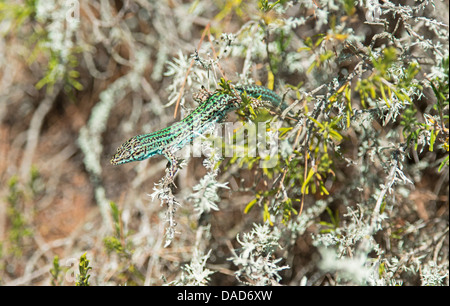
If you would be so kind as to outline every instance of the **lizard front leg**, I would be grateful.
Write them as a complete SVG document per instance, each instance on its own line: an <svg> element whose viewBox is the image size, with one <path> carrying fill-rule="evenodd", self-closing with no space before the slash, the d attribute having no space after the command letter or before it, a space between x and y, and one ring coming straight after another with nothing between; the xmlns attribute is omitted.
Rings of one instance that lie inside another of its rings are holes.
<svg viewBox="0 0 450 306"><path fill-rule="evenodd" d="M168 184L172 184L176 187L175 183L174 182L175 175L176 175L179 169L179 162L177 158L174 155L169 148L167 148L162 151L162 153L166 158L168 161L167 169L168 171Z"/></svg>

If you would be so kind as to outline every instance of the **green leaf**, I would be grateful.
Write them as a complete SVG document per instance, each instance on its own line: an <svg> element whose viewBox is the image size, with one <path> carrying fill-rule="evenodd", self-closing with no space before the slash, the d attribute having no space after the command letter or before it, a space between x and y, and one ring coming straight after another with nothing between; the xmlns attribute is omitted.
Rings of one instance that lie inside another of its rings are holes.
<svg viewBox="0 0 450 306"><path fill-rule="evenodd" d="M264 222L269 221L269 223L272 227L273 226L273 222L271 220L271 215L270 215L267 203L265 203L264 206L263 218Z"/></svg>
<svg viewBox="0 0 450 306"><path fill-rule="evenodd" d="M441 172L443 168L446 164L448 164L449 159L449 155L447 155L447 156L440 165L438 169L438 172Z"/></svg>
<svg viewBox="0 0 450 306"><path fill-rule="evenodd" d="M386 95L383 84L380 84L380 90L382 97L386 104L389 109L390 107L390 105L386 96Z"/></svg>
<svg viewBox="0 0 450 306"><path fill-rule="evenodd" d="M93 268L88 266L90 261L86 259L86 253L85 253L80 257L79 268L79 274L77 278L76 285L77 286L89 286L89 277L90 279L89 271Z"/></svg>
<svg viewBox="0 0 450 306"><path fill-rule="evenodd" d="M302 185L301 192L304 193L305 193L306 187L313 176L315 172L313 168L310 168L309 172L308 173L307 177L303 183Z"/></svg>
<svg viewBox="0 0 450 306"><path fill-rule="evenodd" d="M254 205L259 200L255 198L256 199L254 199L247 204L244 210L244 214L246 214L251 210Z"/></svg>
<svg viewBox="0 0 450 306"><path fill-rule="evenodd" d="M430 136L430 144L429 148L430 152L433 152L434 148L434 144L436 139L436 132L433 130L432 129Z"/></svg>
<svg viewBox="0 0 450 306"><path fill-rule="evenodd" d="M325 187L321 181L320 187L323 193L326 193L324 194L329 195L329 193L327 189Z"/></svg>

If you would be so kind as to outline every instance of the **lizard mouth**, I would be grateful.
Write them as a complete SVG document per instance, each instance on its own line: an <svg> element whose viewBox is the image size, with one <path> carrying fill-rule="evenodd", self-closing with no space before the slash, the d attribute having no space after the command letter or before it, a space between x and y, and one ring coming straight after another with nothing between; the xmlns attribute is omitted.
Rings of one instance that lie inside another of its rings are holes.
<svg viewBox="0 0 450 306"><path fill-rule="evenodd" d="M124 152L117 153L111 157L110 162L113 165L119 165L128 162L128 159L123 156L124 154L122 153L127 153L126 151L122 151Z"/></svg>

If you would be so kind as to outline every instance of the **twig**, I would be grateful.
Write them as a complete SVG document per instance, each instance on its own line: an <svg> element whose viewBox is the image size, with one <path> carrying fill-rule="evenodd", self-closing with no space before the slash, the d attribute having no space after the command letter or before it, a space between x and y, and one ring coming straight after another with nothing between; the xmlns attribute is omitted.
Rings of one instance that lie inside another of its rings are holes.
<svg viewBox="0 0 450 306"><path fill-rule="evenodd" d="M222 77L227 81L227 79L223 70L221 66L216 53L215 50L211 37L211 34L208 28L208 39L210 43L214 58L217 62L217 64L218 68L221 73Z"/></svg>
<svg viewBox="0 0 450 306"><path fill-rule="evenodd" d="M174 113L174 118L176 118L178 110L182 95L183 95L186 82L191 69L195 61L195 59L192 59L189 67L187 71L183 82L181 87L180 92L177 99L175 108ZM199 50L201 46L206 33L209 32L210 24L211 23L208 23L203 32L200 40L197 47L197 50Z"/></svg>
<svg viewBox="0 0 450 306"><path fill-rule="evenodd" d="M400 155L404 153L404 146L400 146L400 148L393 153L393 157L391 161L391 167L383 188L378 196L377 201L373 210L370 226L370 232L375 233L376 224L380 211L381 206L386 193L392 186L394 184L398 167Z"/></svg>
<svg viewBox="0 0 450 306"><path fill-rule="evenodd" d="M31 166L35 150L37 146L39 140L39 136L43 122L46 116L52 107L55 100L61 89L61 84L56 84L51 93L47 94L45 98L40 102L38 107L34 113L30 123L30 126L27 133L27 140L21 165L20 170L20 176L23 181L27 180Z"/></svg>

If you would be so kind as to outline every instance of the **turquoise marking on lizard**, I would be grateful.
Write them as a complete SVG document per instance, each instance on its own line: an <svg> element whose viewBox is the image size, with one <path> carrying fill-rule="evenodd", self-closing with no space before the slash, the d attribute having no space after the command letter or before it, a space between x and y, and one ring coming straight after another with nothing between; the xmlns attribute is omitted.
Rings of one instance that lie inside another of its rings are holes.
<svg viewBox="0 0 450 306"><path fill-rule="evenodd" d="M155 155L163 155L167 158L171 165L170 171L173 176L177 166L177 160L172 154L181 149L199 135L203 133L211 126L215 123L221 122L229 112L238 108L241 100L233 95L221 91L217 91L211 95L186 117L170 126L152 133L134 136L121 145L111 160L111 164L117 165L135 161L140 161ZM262 101L269 102L275 106L279 106L283 100L273 91L261 86L253 85L235 86L236 91L241 94L245 92L251 97Z"/></svg>

